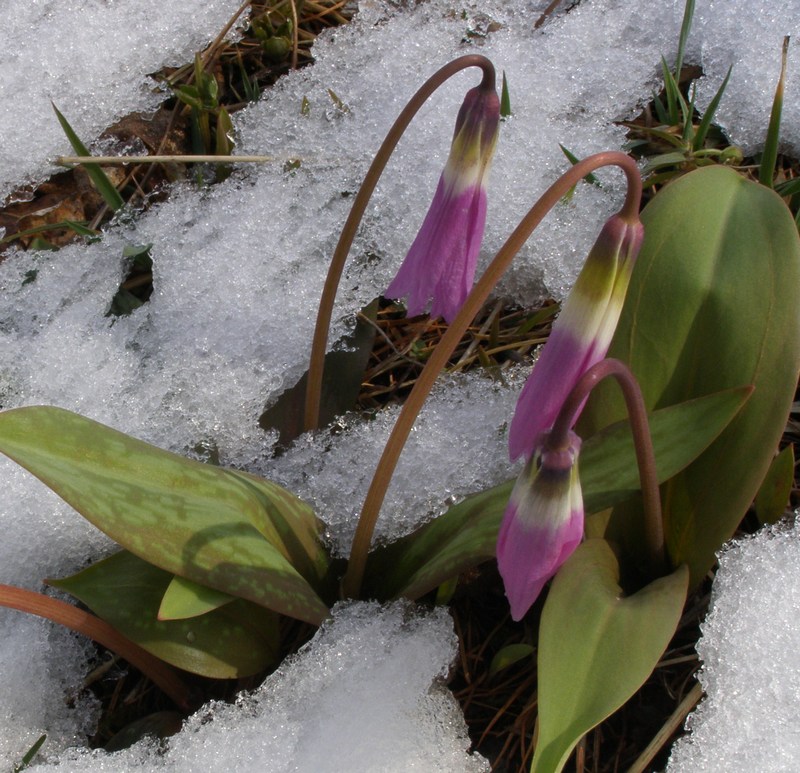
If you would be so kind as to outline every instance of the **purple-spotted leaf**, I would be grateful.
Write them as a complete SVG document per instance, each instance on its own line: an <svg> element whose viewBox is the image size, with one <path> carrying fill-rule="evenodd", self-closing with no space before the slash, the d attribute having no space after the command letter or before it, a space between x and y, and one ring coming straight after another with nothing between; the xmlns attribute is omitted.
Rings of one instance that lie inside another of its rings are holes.
<svg viewBox="0 0 800 773"><path fill-rule="evenodd" d="M317 528L317 520L309 507L273 483L174 455L73 413L52 407L36 406L0 412L0 451L34 474L85 517L130 552L168 572L231 595L244 598L288 616L319 625L329 610L318 593L325 592L319 576L328 559L320 542L309 537Z"/></svg>
<svg viewBox="0 0 800 773"><path fill-rule="evenodd" d="M633 595L626 597L619 586L619 565L612 549L605 540L591 539L579 546L555 577L543 609L539 633L538 676L539 731L531 773L557 773L562 770L573 748L583 735L619 708L648 678L668 644L679 622L686 596L689 572L684 565L670 575L656 580Z"/></svg>
<svg viewBox="0 0 800 773"><path fill-rule="evenodd" d="M190 672L213 678L239 678L257 673L275 664L278 658L278 615L256 604L238 599L215 610L188 620L157 620L157 614L162 598L173 576L126 551L121 551L70 577L58 580L48 580L49 584L67 591L82 601L96 614L144 649L170 664Z"/></svg>

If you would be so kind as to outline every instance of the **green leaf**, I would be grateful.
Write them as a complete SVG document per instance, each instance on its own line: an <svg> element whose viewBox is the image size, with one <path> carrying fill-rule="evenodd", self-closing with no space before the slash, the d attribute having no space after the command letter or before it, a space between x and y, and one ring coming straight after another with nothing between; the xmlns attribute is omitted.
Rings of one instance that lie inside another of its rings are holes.
<svg viewBox="0 0 800 773"><path fill-rule="evenodd" d="M658 579L632 596L625 597L619 585L619 564L607 541L593 539L582 543L558 572L550 589L542 614L539 636L538 665L539 732L531 773L557 773L562 770L573 748L583 735L619 708L649 677L677 627L686 597L688 574L686 567L681 567L669 576Z"/></svg>
<svg viewBox="0 0 800 773"><path fill-rule="evenodd" d="M745 405L753 391L750 386L721 391L659 410L650 417L650 429L656 456L656 467L660 483L671 478L705 450ZM589 438L583 445L579 459L580 476L585 512L590 513L598 512L627 499L640 489L634 445L628 421L610 426ZM692 433L686 433L686 427L692 427Z"/></svg>
<svg viewBox="0 0 800 773"><path fill-rule="evenodd" d="M370 554L367 564L365 583L370 593L380 598L405 597L418 598L447 580L484 561L494 558L498 529L515 481L508 482L471 496L440 517L407 536ZM707 448L737 413L752 391L746 387L710 395L654 413L649 418L660 482L674 476ZM629 497L640 487L629 423L624 421L590 437L582 445L579 466L585 509L589 513L601 510ZM693 432L686 434L685 427L693 427Z"/></svg>
<svg viewBox="0 0 800 773"><path fill-rule="evenodd" d="M317 534L318 523L309 506L276 485L252 476L196 462L160 449L68 411L40 405L0 412L0 451L25 467L112 539L146 561L170 572L223 592L249 600L286 615L319 625L329 612L318 593L328 559L318 539L310 540L309 533Z"/></svg>
<svg viewBox="0 0 800 773"><path fill-rule="evenodd" d="M231 138L233 131L233 126L229 114L225 108L220 108L217 118L216 129L216 155L229 156L231 154L234 144Z"/></svg>
<svg viewBox="0 0 800 773"><path fill-rule="evenodd" d="M25 754L19 764L18 764L12 769L12 773L19 773L28 767L29 764L39 751L47 739L47 734L42 734Z"/></svg>
<svg viewBox="0 0 800 773"><path fill-rule="evenodd" d="M687 174L660 191L642 212L645 237L609 354L628 363L640 383L648 410L669 406L697 396L749 383L755 390L743 409L708 449L684 471L662 487L665 535L672 564L689 564L693 585L701 580L714 562L716 551L731 537L758 491L783 431L795 390L800 362L800 307L796 301L800 285L800 242L794 220L782 200L773 192L723 167L711 166ZM615 390L603 383L593 393L577 426L585 434L625 416L624 404ZM608 537L619 543L629 560L641 554L643 517L639 507L619 507L610 518ZM688 438L695 428L687 423L681 435Z"/></svg>
<svg viewBox="0 0 800 773"><path fill-rule="evenodd" d="M99 165L86 162L84 166L88 175L105 202L113 212L118 212L124 205L124 200L116 188ZM58 120L77 156L90 156L89 151L81 141L68 122L55 105L51 103Z"/></svg>
<svg viewBox="0 0 800 773"><path fill-rule="evenodd" d="M702 148L711 125L720 101L728 83L732 70L732 64L728 70L726 75L715 95L709 104L698 125L692 144L693 150L697 151Z"/></svg>
<svg viewBox="0 0 800 773"><path fill-rule="evenodd" d="M174 88L174 93L179 100L185 104L196 109L201 110L203 106L200 94L197 88L191 85L182 85Z"/></svg>
<svg viewBox="0 0 800 773"><path fill-rule="evenodd" d="M773 178L775 173L780 135L780 127L783 103L787 59L790 36L785 36L783 41L781 70L773 100L767 134L759 168L759 183L771 188L773 184Z"/></svg>
<svg viewBox="0 0 800 773"><path fill-rule="evenodd" d="M213 678L239 678L257 673L276 663L278 658L278 615L262 607L240 599L208 613L188 620L157 620L157 612L173 576L126 551L121 551L68 578L47 581L52 585L70 593L82 601L96 614L144 649L170 664L190 672Z"/></svg>
<svg viewBox="0 0 800 773"><path fill-rule="evenodd" d="M780 520L786 512L794 482L794 469L795 463L793 446L789 445L773 459L755 498L755 510L758 518L762 524L773 524Z"/></svg>
<svg viewBox="0 0 800 773"><path fill-rule="evenodd" d="M506 72L503 70L502 79L500 107L500 114L501 118L506 118L512 115L510 96Z"/></svg>
<svg viewBox="0 0 800 773"><path fill-rule="evenodd" d="M234 596L203 586L178 576L173 576L165 591L158 610L157 620L178 620L187 619L203 615L235 600Z"/></svg>
<svg viewBox="0 0 800 773"><path fill-rule="evenodd" d="M499 650L492 659L489 669L489 676L491 677L495 675L500 671L511 666L520 661L530 657L534 654L535 649L532 645L520 643L505 646Z"/></svg>

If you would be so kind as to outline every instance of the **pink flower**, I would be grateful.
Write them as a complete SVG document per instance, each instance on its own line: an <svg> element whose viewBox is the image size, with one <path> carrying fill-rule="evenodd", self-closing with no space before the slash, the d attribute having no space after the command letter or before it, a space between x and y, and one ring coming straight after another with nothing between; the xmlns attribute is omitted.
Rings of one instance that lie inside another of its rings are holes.
<svg viewBox="0 0 800 773"><path fill-rule="evenodd" d="M407 297L407 311L410 316L422 313L432 299L431 316L440 316L449 322L455 317L471 289L485 224L486 206L485 180L496 143L499 123L499 101L493 85L489 87L483 84L468 91L458 115L449 158L440 179L432 202L420 230L396 276L384 293L387 298Z"/></svg>
<svg viewBox="0 0 800 773"><path fill-rule="evenodd" d="M605 357L619 318L632 271L643 237L643 228L637 217L633 222L617 214L605 224L520 395L509 433L509 449L512 460L524 455L528 461L514 488L501 525L497 545L497 560L514 620L520 620L525 615L549 580L577 547L583 536L584 513L577 461L581 440L563 425L576 421L583 404L570 416L560 418L557 440L551 430L563 405L583 374Z"/></svg>
<svg viewBox="0 0 800 773"><path fill-rule="evenodd" d="M643 227L639 221L631 222L616 214L605 225L593 247L571 292L567 298L529 378L521 391L509 432L509 452L512 460L522 456L530 459L536 439L552 426L565 399L578 380L591 366L604 359L618 322L634 263L643 239Z"/></svg>
<svg viewBox="0 0 800 773"><path fill-rule="evenodd" d="M550 436L547 432L540 436L534 453L521 473L513 490L500 528L497 545L498 567L503 580L513 619L520 620L533 604L544 586L577 547L583 536L584 512L577 463L581 440L570 430L566 446L553 449L549 445Z"/></svg>

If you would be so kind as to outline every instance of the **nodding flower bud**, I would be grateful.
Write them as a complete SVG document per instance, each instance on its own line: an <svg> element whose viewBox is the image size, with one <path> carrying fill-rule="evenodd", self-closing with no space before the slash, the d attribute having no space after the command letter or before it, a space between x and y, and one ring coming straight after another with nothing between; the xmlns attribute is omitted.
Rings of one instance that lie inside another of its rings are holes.
<svg viewBox="0 0 800 773"><path fill-rule="evenodd" d="M584 522L584 511L577 462L581 441L571 430L563 447L550 447L550 433L544 433L539 437L535 451L520 475L513 490L500 528L497 545L497 560L514 621L520 620L533 604L545 585L582 541Z"/></svg>
<svg viewBox="0 0 800 773"><path fill-rule="evenodd" d="M606 223L592 248L580 274L559 315L532 371L520 394L509 432L509 452L512 460L522 456L530 459L536 439L552 426L564 400L584 373L605 357L618 322L634 265L643 239L643 227L638 218L633 221L616 214Z"/></svg>
<svg viewBox="0 0 800 773"><path fill-rule="evenodd" d="M420 230L396 276L384 293L387 298L407 297L407 310L409 315L421 314L432 299L431 316L440 316L449 322L455 317L471 290L486 217L486 201L485 182L498 135L500 103L493 83L479 85L468 92L458 114L449 158L440 179L432 202Z"/></svg>

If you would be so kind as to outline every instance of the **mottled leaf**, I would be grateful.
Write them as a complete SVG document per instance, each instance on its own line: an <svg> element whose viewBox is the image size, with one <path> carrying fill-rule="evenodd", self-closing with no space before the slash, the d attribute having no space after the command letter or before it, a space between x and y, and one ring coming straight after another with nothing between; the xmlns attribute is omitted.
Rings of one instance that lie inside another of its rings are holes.
<svg viewBox="0 0 800 773"><path fill-rule="evenodd" d="M278 615L255 604L239 599L209 613L187 620L158 621L157 614L162 598L173 576L125 551L121 551L68 578L47 581L52 585L67 591L82 601L96 614L144 649L170 664L190 672L213 678L239 678L259 672L275 663L278 656Z"/></svg>
<svg viewBox="0 0 800 773"><path fill-rule="evenodd" d="M112 539L149 563L208 587L258 603L283 614L319 625L329 611L313 586L319 577L301 575L307 565L321 566L326 560L322 545L316 541L315 557L296 570L291 550L309 548L308 532L317 528L316 518L308 506L286 492L273 484L243 474L196 462L160 449L78 415L58 408L35 406L0 412L0 451L24 466ZM286 531L297 530L298 539L288 541Z"/></svg>

